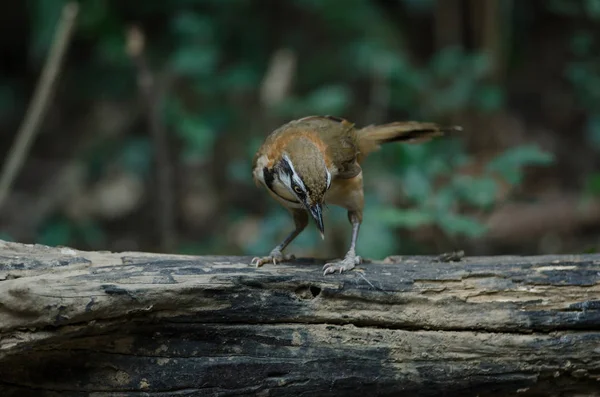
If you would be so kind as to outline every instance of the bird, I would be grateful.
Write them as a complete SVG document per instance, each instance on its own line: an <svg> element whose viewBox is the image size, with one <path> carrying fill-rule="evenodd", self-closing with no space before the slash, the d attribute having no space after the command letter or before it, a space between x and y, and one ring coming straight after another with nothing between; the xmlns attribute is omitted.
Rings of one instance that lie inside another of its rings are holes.
<svg viewBox="0 0 600 397"><path fill-rule="evenodd" d="M277 264L295 259L294 255L283 254L284 249L308 226L309 217L313 219L323 239L325 238L325 228L323 218L323 206L329 204L339 206L347 210L347 216L352 228L350 246L344 258L326 263L323 267L323 275L350 271L363 262L362 258L355 253L364 207L363 176L361 164L369 154L378 150L382 144L395 142L410 143L422 143L449 132L462 130L460 126L442 126L432 122L400 121L357 128L355 124L341 117L326 115L313 115L290 121L271 132L258 149L252 161L252 176L257 187L264 187L273 198L289 211L296 227L266 256L252 258L251 265L258 267L268 263Z"/></svg>

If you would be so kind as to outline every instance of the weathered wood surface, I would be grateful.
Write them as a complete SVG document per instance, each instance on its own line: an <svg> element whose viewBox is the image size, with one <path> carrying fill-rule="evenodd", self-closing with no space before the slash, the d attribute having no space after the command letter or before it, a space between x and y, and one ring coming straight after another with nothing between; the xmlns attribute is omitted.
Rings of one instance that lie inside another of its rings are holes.
<svg viewBox="0 0 600 397"><path fill-rule="evenodd" d="M206 395L311 396L583 396L600 395L600 255L521 257L473 257L450 263L436 262L430 257L406 257L365 264L348 273L322 276L322 261L299 260L292 264L267 265L258 269L249 267L250 257L193 257L130 253L99 253L0 242L0 396L202 396Z"/></svg>

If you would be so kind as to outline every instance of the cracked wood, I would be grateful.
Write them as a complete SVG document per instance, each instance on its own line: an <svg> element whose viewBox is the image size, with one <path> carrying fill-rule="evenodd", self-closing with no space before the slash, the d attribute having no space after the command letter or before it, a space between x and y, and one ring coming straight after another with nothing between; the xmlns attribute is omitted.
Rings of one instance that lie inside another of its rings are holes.
<svg viewBox="0 0 600 397"><path fill-rule="evenodd" d="M129 396L148 395L315 395L412 395L501 396L594 395L600 386L600 255L513 257L466 257L457 262L441 262L432 257L391 257L382 262L365 263L347 274L322 276L322 261L303 259L290 263L251 268L248 257L199 257L134 253L85 252L69 249L0 242L0 395L76 396L94 393Z"/></svg>

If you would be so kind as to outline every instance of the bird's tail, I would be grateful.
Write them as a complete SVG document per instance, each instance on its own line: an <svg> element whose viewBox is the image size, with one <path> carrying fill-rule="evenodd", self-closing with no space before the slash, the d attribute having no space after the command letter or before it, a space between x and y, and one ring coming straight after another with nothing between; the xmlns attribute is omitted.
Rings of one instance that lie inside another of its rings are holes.
<svg viewBox="0 0 600 397"><path fill-rule="evenodd" d="M396 122L380 125L371 125L358 130L358 144L360 153L360 157L364 157L370 153L379 149L381 144L393 142L414 143L420 143L428 141L435 137L444 135L445 133L463 130L458 126L442 126L429 122L405 121L407 122Z"/></svg>

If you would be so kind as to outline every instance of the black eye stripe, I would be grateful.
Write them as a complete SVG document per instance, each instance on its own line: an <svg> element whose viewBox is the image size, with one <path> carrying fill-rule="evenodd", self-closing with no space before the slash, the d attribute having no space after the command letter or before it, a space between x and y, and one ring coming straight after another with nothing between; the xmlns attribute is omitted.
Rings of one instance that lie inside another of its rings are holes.
<svg viewBox="0 0 600 397"><path fill-rule="evenodd" d="M289 164L288 162L283 159L282 159L279 164L279 165L284 172L291 177L292 177L293 173L292 169Z"/></svg>
<svg viewBox="0 0 600 397"><path fill-rule="evenodd" d="M265 183L269 189L273 190L274 174L274 170L270 170L266 167L264 167L263 170L263 176Z"/></svg>
<svg viewBox="0 0 600 397"><path fill-rule="evenodd" d="M306 187L306 192L309 196L311 194L311 190L307 185Z"/></svg>
<svg viewBox="0 0 600 397"><path fill-rule="evenodd" d="M312 191L309 186L308 187L305 183L303 187L294 182L294 173L289 162L287 162L291 160L284 158L282 158L277 165L281 173L285 173L290 179L291 183L291 187L297 195L298 194L302 199L312 195ZM295 187L299 187L302 192L303 193L295 192ZM304 182L302 176L296 171L296 175Z"/></svg>
<svg viewBox="0 0 600 397"><path fill-rule="evenodd" d="M266 186L275 194L282 199L288 202L296 204L300 204L299 203L298 201L290 200L278 194L274 189L274 185L275 173L278 172L274 169L269 169L265 166L263 169L263 176Z"/></svg>

